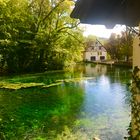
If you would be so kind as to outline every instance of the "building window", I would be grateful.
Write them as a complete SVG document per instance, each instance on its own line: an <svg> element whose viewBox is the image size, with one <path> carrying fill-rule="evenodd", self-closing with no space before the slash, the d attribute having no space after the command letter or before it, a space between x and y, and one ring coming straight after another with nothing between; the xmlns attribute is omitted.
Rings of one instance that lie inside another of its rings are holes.
<svg viewBox="0 0 140 140"><path fill-rule="evenodd" d="M91 58L91 61L96 61L96 57L95 56L91 56L90 60Z"/></svg>
<svg viewBox="0 0 140 140"><path fill-rule="evenodd" d="M102 54L101 50L99 53L98 51L98 55L102 55Z"/></svg>
<svg viewBox="0 0 140 140"><path fill-rule="evenodd" d="M102 61L105 60L105 56L100 56L100 60Z"/></svg>

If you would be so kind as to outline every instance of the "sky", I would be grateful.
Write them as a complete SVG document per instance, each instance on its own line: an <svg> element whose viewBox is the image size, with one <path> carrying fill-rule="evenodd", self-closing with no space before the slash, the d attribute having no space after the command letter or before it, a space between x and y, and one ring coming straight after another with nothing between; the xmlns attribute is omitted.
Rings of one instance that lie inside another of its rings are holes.
<svg viewBox="0 0 140 140"><path fill-rule="evenodd" d="M95 25L81 24L80 26L84 28L85 32L84 30L84 36L93 35L98 36L96 37L109 38L111 34L112 33L120 34L122 30L123 32L125 27L124 25L117 25L112 29L108 29L103 25Z"/></svg>

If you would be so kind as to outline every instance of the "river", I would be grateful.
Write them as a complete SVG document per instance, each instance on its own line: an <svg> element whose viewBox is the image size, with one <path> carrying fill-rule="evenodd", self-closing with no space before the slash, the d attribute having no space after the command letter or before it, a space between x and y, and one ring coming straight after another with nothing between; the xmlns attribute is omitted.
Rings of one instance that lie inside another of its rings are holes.
<svg viewBox="0 0 140 140"><path fill-rule="evenodd" d="M25 89L12 90L4 89L0 89L0 137L3 137L7 140L53 140L62 140L60 139L69 140L73 140L74 138L78 140L89 140L94 138L92 137L97 137L103 140L123 140L123 136L127 136L127 129L129 125L130 121L130 97L131 93L129 91L128 85L131 80L131 69L120 67L116 67L103 65L87 64L82 65L78 65L70 72L61 72L63 71L38 74L25 75L6 77L0 77L1 81L8 81L18 83L22 82L27 83L33 82L49 84L57 81L62 83L56 85L45 88L37 87L33 87Z"/></svg>

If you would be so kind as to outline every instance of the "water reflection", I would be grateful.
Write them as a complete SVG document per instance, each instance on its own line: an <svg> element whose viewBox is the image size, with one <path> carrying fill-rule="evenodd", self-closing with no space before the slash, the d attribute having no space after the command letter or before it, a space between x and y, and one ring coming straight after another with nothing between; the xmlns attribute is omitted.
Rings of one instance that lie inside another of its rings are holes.
<svg viewBox="0 0 140 140"><path fill-rule="evenodd" d="M128 103L127 101L126 103L127 97L129 101L130 96L126 96L130 93L128 89L127 84L130 80L131 74L130 70L122 68L112 67L103 65L94 65L88 64L83 71L85 76L91 76L96 78L91 80L86 80L84 84L85 95L83 109L81 115L81 121L82 127L84 127L87 132L91 132L93 134L91 135L96 135L100 137L101 139L106 140L110 139L111 140L122 140L124 136L128 135L126 129L128 128L130 120L130 107ZM88 119L89 123L90 122L88 125L86 124Z"/></svg>
<svg viewBox="0 0 140 140"><path fill-rule="evenodd" d="M101 65L89 64L85 64L87 65L83 68L85 68L84 71L87 76L96 76L106 74L107 70L107 66L105 65Z"/></svg>

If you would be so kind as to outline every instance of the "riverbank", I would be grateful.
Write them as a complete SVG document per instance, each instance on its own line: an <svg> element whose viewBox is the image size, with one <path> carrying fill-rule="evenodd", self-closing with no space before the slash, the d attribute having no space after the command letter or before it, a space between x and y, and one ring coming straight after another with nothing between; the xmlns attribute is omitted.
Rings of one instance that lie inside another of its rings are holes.
<svg viewBox="0 0 140 140"><path fill-rule="evenodd" d="M87 61L84 63L88 63L101 64L105 65L118 66L125 67L132 68L132 62L120 61L116 61L111 60L107 61Z"/></svg>

